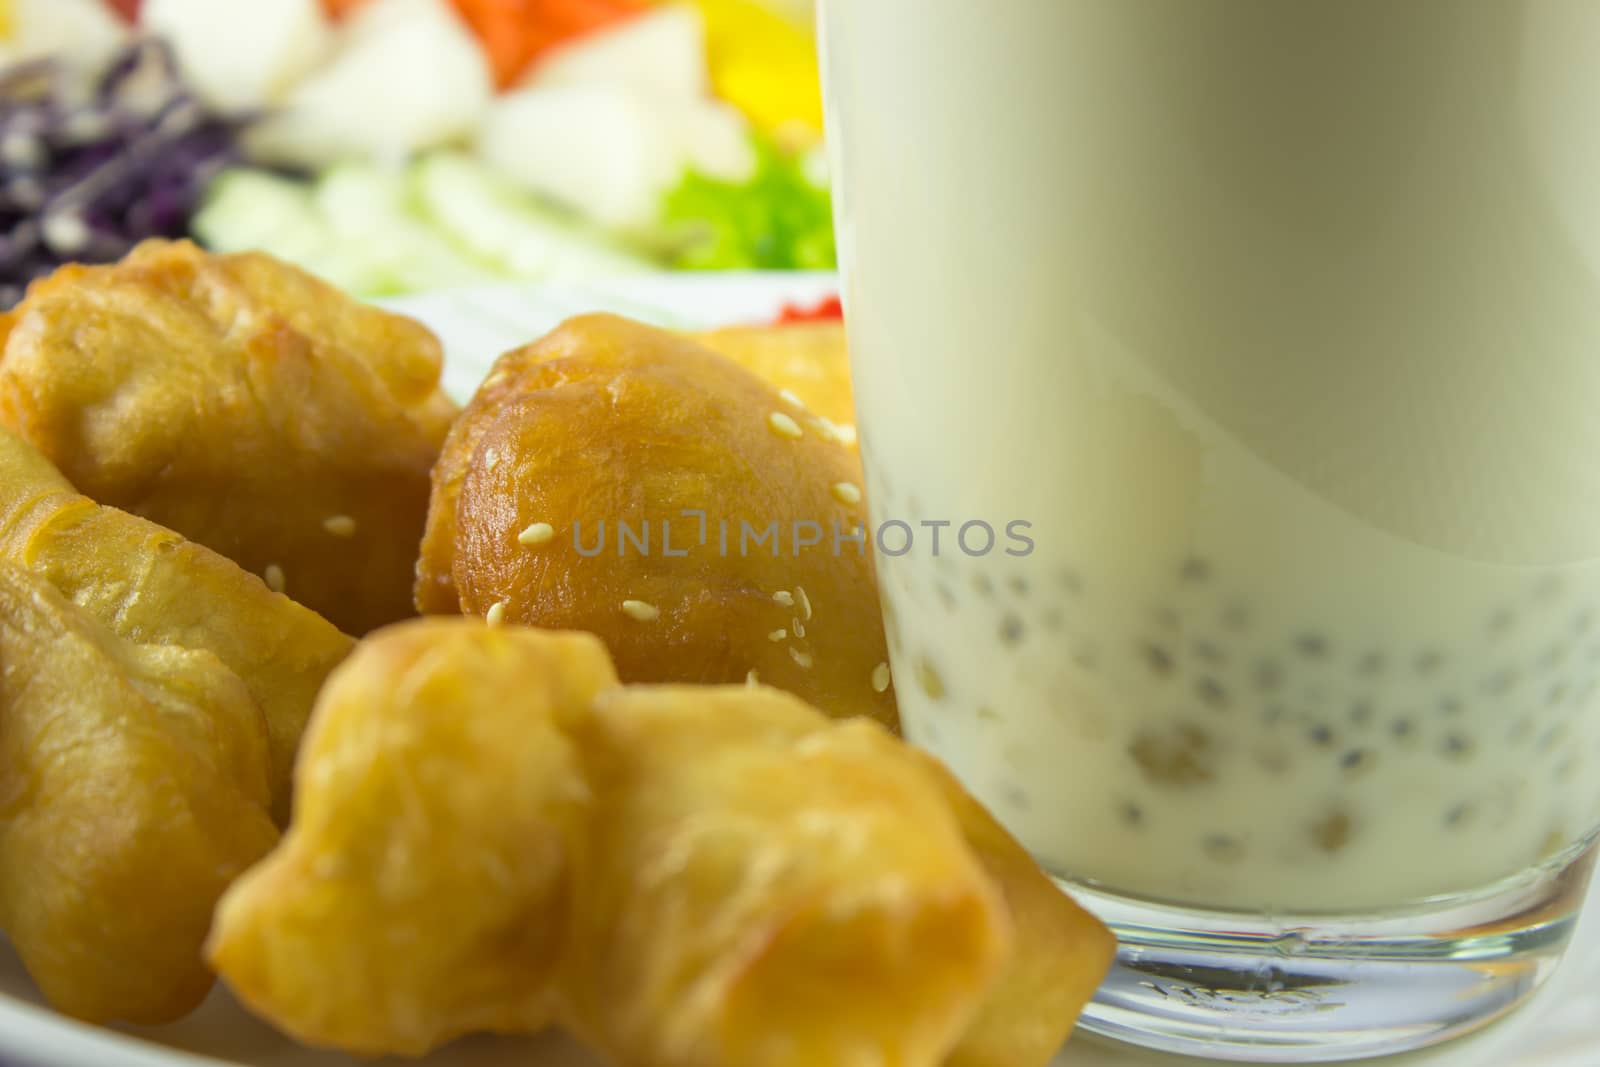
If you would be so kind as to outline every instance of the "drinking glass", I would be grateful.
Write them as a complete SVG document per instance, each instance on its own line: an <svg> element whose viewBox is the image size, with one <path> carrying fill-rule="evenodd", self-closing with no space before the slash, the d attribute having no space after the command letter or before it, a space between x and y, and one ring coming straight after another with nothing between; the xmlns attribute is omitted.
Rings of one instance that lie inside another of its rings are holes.
<svg viewBox="0 0 1600 1067"><path fill-rule="evenodd" d="M1527 998L1563 954L1590 871L1600 802L1600 3L1560 0L824 0L819 17L846 307L895 686L908 737L942 757L1068 888L1117 930L1122 953L1084 1022L1088 1029L1160 1049L1263 1062L1304 1062L1399 1052L1476 1028Z"/></svg>

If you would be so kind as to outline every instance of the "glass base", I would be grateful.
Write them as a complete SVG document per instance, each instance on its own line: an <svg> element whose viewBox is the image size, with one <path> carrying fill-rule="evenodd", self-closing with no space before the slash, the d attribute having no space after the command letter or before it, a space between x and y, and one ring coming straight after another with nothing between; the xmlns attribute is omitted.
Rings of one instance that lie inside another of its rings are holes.
<svg viewBox="0 0 1600 1067"><path fill-rule="evenodd" d="M1411 1051L1472 1032L1515 1009L1547 980L1570 940L1595 859L1593 838L1529 873L1468 897L1443 898L1399 913L1297 917L1200 911L1138 900L1067 880L1062 885L1111 927L1120 941L1119 955L1107 980L1081 1020L1084 1030L1120 1041L1170 1053L1255 1063L1310 1063L1365 1058Z"/></svg>

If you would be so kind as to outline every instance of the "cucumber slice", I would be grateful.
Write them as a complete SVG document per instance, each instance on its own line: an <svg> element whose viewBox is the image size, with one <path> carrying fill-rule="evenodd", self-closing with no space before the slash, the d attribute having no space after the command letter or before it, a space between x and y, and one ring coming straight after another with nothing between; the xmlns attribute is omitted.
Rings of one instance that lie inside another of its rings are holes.
<svg viewBox="0 0 1600 1067"><path fill-rule="evenodd" d="M307 186L301 183L253 169L235 169L224 172L211 183L205 204L192 220L191 229L204 244L220 253L258 249L298 263L316 259L335 243Z"/></svg>
<svg viewBox="0 0 1600 1067"><path fill-rule="evenodd" d="M206 204L190 223L193 233L208 247L219 252L262 251L292 263L353 294L382 293L390 285L382 269L364 246L337 240L306 185L259 171L235 170L224 173L212 185Z"/></svg>
<svg viewBox="0 0 1600 1067"><path fill-rule="evenodd" d="M516 279L580 280L635 274L660 269L658 264L617 245L522 192L479 163L456 153L427 156L408 170L355 162L336 166L311 185L250 168L228 171L214 182L205 205L193 221L193 231L207 246L222 252L261 250L296 264L356 295L371 297Z"/></svg>
<svg viewBox="0 0 1600 1067"><path fill-rule="evenodd" d="M387 174L377 167L349 166L335 169L313 186L260 171L244 169L226 172L213 183L206 204L192 222L192 230L208 247L221 252L260 250L295 264L358 296L374 296L495 281L495 273L469 260L405 208L408 184L403 176Z"/></svg>
<svg viewBox="0 0 1600 1067"><path fill-rule="evenodd" d="M512 186L489 168L459 153L439 153L420 160L413 169L415 201L423 215L448 236L479 257L494 263L507 274L518 278L575 280L642 273L660 268L654 262L622 248Z"/></svg>
<svg viewBox="0 0 1600 1067"><path fill-rule="evenodd" d="M497 271L460 250L413 208L410 179L404 171L373 165L347 164L333 168L318 181L313 197L335 238L347 246L360 247L377 274L377 288L365 290L370 295L386 295L399 292L464 286L499 280Z"/></svg>

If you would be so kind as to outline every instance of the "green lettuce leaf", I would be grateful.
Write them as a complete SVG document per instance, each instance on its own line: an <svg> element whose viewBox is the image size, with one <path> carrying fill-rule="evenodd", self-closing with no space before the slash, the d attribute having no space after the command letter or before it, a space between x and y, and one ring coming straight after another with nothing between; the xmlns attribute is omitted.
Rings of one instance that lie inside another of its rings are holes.
<svg viewBox="0 0 1600 1067"><path fill-rule="evenodd" d="M758 163L753 175L744 182L731 182L691 172L664 198L663 223L678 245L672 265L684 270L832 270L837 265L831 200L827 189L814 183L806 173L803 157L779 147L767 139L758 138L755 145Z"/></svg>

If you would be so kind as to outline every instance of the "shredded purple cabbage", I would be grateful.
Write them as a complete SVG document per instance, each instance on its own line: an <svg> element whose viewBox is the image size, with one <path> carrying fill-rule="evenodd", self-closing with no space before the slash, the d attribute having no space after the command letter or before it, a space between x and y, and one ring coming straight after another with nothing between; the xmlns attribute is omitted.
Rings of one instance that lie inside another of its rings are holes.
<svg viewBox="0 0 1600 1067"><path fill-rule="evenodd" d="M0 70L0 298L0 310L19 302L28 283L69 262L109 262L119 259L143 238L183 236L210 180L237 158L237 137L247 120L210 114L181 82L170 48L158 40L136 42L88 90L76 85L61 63L46 59Z"/></svg>

